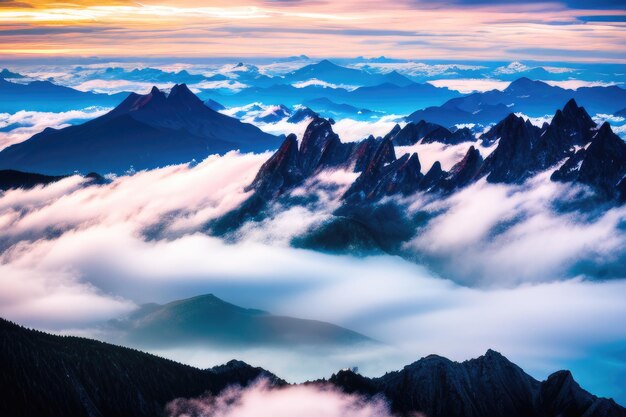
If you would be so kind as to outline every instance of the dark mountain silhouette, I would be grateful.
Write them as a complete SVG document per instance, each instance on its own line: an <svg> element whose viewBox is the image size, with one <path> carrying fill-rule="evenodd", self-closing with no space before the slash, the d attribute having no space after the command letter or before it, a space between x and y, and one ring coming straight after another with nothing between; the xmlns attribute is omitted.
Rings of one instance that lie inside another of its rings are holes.
<svg viewBox="0 0 626 417"><path fill-rule="evenodd" d="M242 346L247 347L270 346L280 346L284 347L329 345L346 346L361 343L374 343L371 339L352 331L325 322L273 315L264 311L239 307L228 303L210 294L171 302L163 305L147 304L126 318L110 322L105 328L120 344L144 347L170 347L196 345L209 346Z"/></svg>
<svg viewBox="0 0 626 417"><path fill-rule="evenodd" d="M14 170L0 170L0 190L5 190L21 188L24 189L29 189L39 185L46 185L63 179L66 176L50 176L32 173L28 173Z"/></svg>
<svg viewBox="0 0 626 417"><path fill-rule="evenodd" d="M0 112L13 113L23 110L35 111L60 112L76 109L82 109L90 106L111 107L119 103L129 93L120 93L111 95L80 91L67 87L56 85L48 81L34 81L24 84L12 82L0 77Z"/></svg>
<svg viewBox="0 0 626 417"><path fill-rule="evenodd" d="M279 149L261 168L249 188L254 190L265 198L275 197L285 192L290 188L299 184L305 179L324 169L339 167L351 167L353 171L358 172L376 164L385 164L395 160L393 146L389 140L378 140L371 137L359 143L342 143L337 135L333 132L331 123L327 119L317 118L308 125L299 147L295 135L290 135Z"/></svg>
<svg viewBox="0 0 626 417"><path fill-rule="evenodd" d="M575 90L569 90L547 84L540 81L533 81L527 78L519 78L508 86L504 91L494 90L451 99L439 107L430 107L413 112L407 117L407 121L413 121L426 120L446 126L452 126L456 124L469 123L489 124L505 118L509 113L521 112L529 116L540 117L551 113L563 103L569 100L574 99L592 113L613 113L616 108L622 108L626 103L626 90L616 86L608 87L586 87Z"/></svg>
<svg viewBox="0 0 626 417"><path fill-rule="evenodd" d="M259 377L267 378L273 386L281 386L286 383L265 370L234 360L224 365L202 370L134 350L87 339L68 336L56 336L24 328L0 318L0 384L3 399L0 403L0 414L8 416L42 417L63 416L160 416L168 402L181 397L198 397L207 393L216 394L230 385L246 385ZM597 398L582 389L567 371L554 372L545 382L538 382L497 352L488 351L484 356L460 363L433 355L378 378L367 378L350 371L341 371L327 380L316 381L312 384L331 384L348 393L356 393L369 397L377 395L388 400L393 411L406 416L419 412L436 417L624 417L626 410L610 399Z"/></svg>
<svg viewBox="0 0 626 417"><path fill-rule="evenodd" d="M491 182L518 183L538 172L542 171L573 155L576 149L585 145L591 141L596 125L591 119L587 112L573 100L568 101L563 110L558 110L549 125L539 128L533 126L530 122L511 114L481 137L484 142L493 142L499 140L497 148L486 159L479 172L479 176L487 176L487 180Z"/></svg>
<svg viewBox="0 0 626 417"><path fill-rule="evenodd" d="M283 196L286 192L323 170L341 167L357 172L365 170L377 159L375 164L392 162L396 159L391 141L371 137L359 143L342 143L337 135L333 132L331 123L327 119L315 118L308 124L299 147L296 136L292 134L288 136L278 150L261 167L247 190L255 192L240 207L207 225L207 230L214 234L221 235L236 229L246 220L253 218L260 218L268 203Z"/></svg>
<svg viewBox="0 0 626 417"><path fill-rule="evenodd" d="M278 384L284 383L268 372L237 361L230 362L224 366L203 370L184 365L135 350L83 338L64 336L56 336L24 328L0 318L0 387L3 399L0 403L0 414L4 416L53 416L118 417L157 416L162 415L166 403L178 397L195 397L207 392L215 394L231 384L247 384L260 376L266 377Z"/></svg>
<svg viewBox="0 0 626 417"><path fill-rule="evenodd" d="M295 246L327 251L362 253L382 250L393 253L435 214L425 213L408 214L400 200L385 197L408 197L418 192L427 193L433 198L452 193L483 178L492 183L521 184L534 175L551 169L553 181L575 182L591 186L596 192L590 203L609 207L614 204L626 202L626 144L612 132L607 123L599 130L584 108L571 99L553 118L552 122L539 128L512 113L479 137L483 144L496 147L485 159L476 147L470 146L464 157L447 172L442 169L441 163L436 162L423 173L418 154L396 157L394 145L409 145L421 140L450 141L449 130L427 122L409 123L403 128L396 126L383 138L370 137L360 142L343 143L333 131L331 123L324 119L316 119L309 124L299 148L296 136L291 134L280 148L261 168L249 188L255 193L240 207L207 225L209 232L220 235L234 231L246 220L262 220L271 201L286 207L314 202L314 196L292 197L288 192L324 170L343 168L359 174L341 198L341 205L327 221L315 224L292 242ZM472 135L460 129L460 138ZM570 201L575 206L582 201Z"/></svg>
<svg viewBox="0 0 626 417"><path fill-rule="evenodd" d="M404 416L422 413L429 417L452 417L456 416L473 417L606 417L611 416L620 417L626 415L626 410L611 400L593 396L579 386L568 371L559 371L549 376L546 381L540 382L528 375L520 368L495 351L491 350L481 357L458 363L436 355L427 356L399 371L388 373L378 378L367 378L348 370L341 371L330 378L329 382L346 392L362 394L367 397L383 394L389 399L392 411Z"/></svg>
<svg viewBox="0 0 626 417"><path fill-rule="evenodd" d="M448 145L452 145L475 140L475 136L468 128L456 129L451 131L440 125L421 120L418 122L409 122L402 128L397 124L385 137L391 139L396 146L408 146L413 145L419 142L426 143L440 142Z"/></svg>
<svg viewBox="0 0 626 417"><path fill-rule="evenodd" d="M4 191L12 189L30 189L37 186L44 186L58 181L68 177L67 175L63 176L49 176L40 174L23 172L12 170L0 170L0 190ZM108 180L96 173L91 172L83 177L87 180L85 185L103 184L108 182Z"/></svg>
<svg viewBox="0 0 626 417"><path fill-rule="evenodd" d="M263 132L256 127L214 111L206 106L183 84L174 86L168 95L155 88L147 95L131 94L112 111L86 123L57 130L49 128L25 141L11 146L0 152L0 168L15 169L50 174L63 174L75 171L84 172L123 173L132 168L136 170L147 169L205 159L209 154L226 152L237 149L245 152L275 149L281 139Z"/></svg>
<svg viewBox="0 0 626 417"><path fill-rule="evenodd" d="M596 133L588 147L581 149L569 158L558 170L553 173L551 178L556 181L572 181L590 186L602 195L608 198L619 198L622 193L620 186L626 176L626 144L623 140L613 133L608 123L604 123Z"/></svg>

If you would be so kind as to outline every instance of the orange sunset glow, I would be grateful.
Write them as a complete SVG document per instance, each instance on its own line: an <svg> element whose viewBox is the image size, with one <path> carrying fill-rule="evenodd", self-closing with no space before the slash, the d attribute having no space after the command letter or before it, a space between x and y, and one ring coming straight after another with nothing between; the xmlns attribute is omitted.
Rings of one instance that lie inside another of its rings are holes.
<svg viewBox="0 0 626 417"><path fill-rule="evenodd" d="M542 59L546 57L579 61L625 62L623 51L626 40L626 11L608 3L602 8L574 7L565 3L508 2L496 7L471 1L441 2L412 1L390 2L349 0L340 2L247 0L221 1L164 1L160 2L88 1L53 2L49 1L18 1L0 2L0 54L6 58L34 55L73 56L277 56L305 53L311 56L374 56L391 53L398 58L420 57L426 59L458 58L467 59Z"/></svg>

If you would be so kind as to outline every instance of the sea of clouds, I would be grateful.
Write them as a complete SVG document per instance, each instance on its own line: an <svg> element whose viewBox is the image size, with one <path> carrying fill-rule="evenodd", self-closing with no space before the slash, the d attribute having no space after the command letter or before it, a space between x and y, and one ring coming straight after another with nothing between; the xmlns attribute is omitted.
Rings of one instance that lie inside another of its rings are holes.
<svg viewBox="0 0 626 417"><path fill-rule="evenodd" d="M293 193L309 191L321 194L316 207L276 207L273 215L261 222L244 224L235 243L203 233L206 223L234 209L250 195L244 190L268 155L230 153L224 156L213 156L195 166L179 165L117 178L107 185L91 185L76 175L45 187L8 191L0 195L0 315L20 323L58 332L99 336L95 330L102 321L125 315L144 302L166 302L209 292L241 306L260 308L279 314L329 321L361 332L385 344L377 350L319 352L278 352L258 349L192 351L181 349L155 352L203 368L235 357L266 368L291 381L327 376L339 368L358 365L365 374L378 375L434 352L458 360L477 356L494 347L540 378L561 367L572 368L585 387L605 395L625 396L619 385L607 385L607 379L622 377L623 353L612 348L626 340L623 272L619 267L624 251L624 209L613 208L589 219L555 212L550 201L568 191L540 176L519 187L479 183L446 199L414 198L406 210L431 210L440 214L404 246L421 255L417 264L389 254L362 258L326 254L289 247L290 239L329 217L343 191L356 176L348 171L327 172ZM599 279L576 272L581 260L593 260L616 274ZM338 185L334 192L328 192L324 182Z"/></svg>
<svg viewBox="0 0 626 417"><path fill-rule="evenodd" d="M332 322L360 332L384 343L376 348L346 350L286 351L253 348L230 350L178 348L155 353L204 368L236 358L264 367L291 381L325 377L340 368L358 366L364 374L376 376L434 352L461 361L495 348L540 379L558 368L570 368L585 389L626 402L625 374L626 310L626 208L609 208L585 214L557 210L560 201L588 192L583 188L554 183L543 173L520 185L495 185L481 181L445 199L422 196L394 200L409 213L428 212L435 217L402 246L405 257L385 255L358 257L326 254L290 247L291 238L328 219L356 175L342 170L324 173L293 191L293 195L315 193L320 197L314 205L289 207L275 206L266 220L244 224L233 242L205 234L205 224L238 207L250 194L244 190L268 156L231 152L223 157L213 156L198 164L172 166L113 179L110 184L94 185L77 176L30 190L12 190L0 194L0 316L44 330L106 338L97 327L106 320L124 316L145 302L165 302L210 292L237 305L264 309L273 313ZM57 113L25 112L0 115L0 149L23 140L46 127L59 127L101 115L107 109L86 109ZM99 91L147 90L153 83L101 80L94 76L103 64L69 76L62 70L42 68L29 74L36 78L54 76L66 84ZM448 170L466 153L469 143L460 145L425 144L396 148L397 154L418 152L424 173L438 160ZM341 119L332 127L345 142L386 134L400 120L396 115L369 121ZM239 392L244 407L221 409L213 415L241 416L258 394L284 405L284 394L295 399L299 391L274 391L261 385ZM301 395L316 403L319 395L332 396L335 411L354 406L365 416L379 409L352 397L306 388ZM238 88L235 66L200 67L171 65L162 69L228 75L223 88ZM304 133L307 121L295 125L284 121L258 125L268 133ZM469 80L451 80L458 89L504 88L504 81ZM405 70L440 74L465 68L410 65ZM276 74L307 62L260 65L261 73ZM626 124L611 115L596 115L596 121L609 120L619 134L626 135ZM484 157L494 150L476 143ZM399 63L383 70L402 69ZM540 125L545 118L531 120Z"/></svg>

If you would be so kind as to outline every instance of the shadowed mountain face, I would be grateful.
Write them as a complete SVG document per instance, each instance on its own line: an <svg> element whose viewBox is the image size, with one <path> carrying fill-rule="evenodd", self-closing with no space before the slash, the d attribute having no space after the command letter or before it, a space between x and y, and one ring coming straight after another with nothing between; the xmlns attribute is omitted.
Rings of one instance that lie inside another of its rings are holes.
<svg viewBox="0 0 626 417"><path fill-rule="evenodd" d="M5 190L21 188L26 189L32 188L38 185L46 185L60 180L66 177L61 176L48 176L39 174L22 172L13 170L0 170L0 190Z"/></svg>
<svg viewBox="0 0 626 417"><path fill-rule="evenodd" d="M3 399L0 403L0 414L8 416L163 416L165 404L179 397L198 397L208 392L214 394L233 384L246 385L259 377L267 378L274 387L281 387L285 382L268 372L237 361L209 369L201 370L134 350L82 338L55 336L21 327L0 318L0 383ZM349 371L342 371L332 376L329 381L318 381L314 384L331 384L349 393L358 393L367 397L381 395L388 400L393 411L402 416L419 412L434 417L624 417L626 410L611 400L598 398L581 389L568 371L558 372L539 383L497 352L489 351L483 357L459 363L432 355L407 366L400 371L389 373L379 378L367 378Z"/></svg>
<svg viewBox="0 0 626 417"><path fill-rule="evenodd" d="M324 322L272 315L264 311L242 308L226 302L212 295L203 295L162 305L150 304L144 306L127 318L110 322L110 328L123 344L136 346L157 347L187 346L191 344L225 346L274 346L291 347L295 346L352 345L359 343L374 343L371 339L352 331Z"/></svg>
<svg viewBox="0 0 626 417"><path fill-rule="evenodd" d="M370 137L360 142L343 143L333 131L330 122L320 118L313 120L306 129L299 147L296 135L290 135L279 149L261 168L248 189L255 192L242 206L208 225L208 231L218 235L231 233L247 220L259 221L269 214L270 201L286 207L307 203L305 198L290 198L290 191L323 171L342 169L359 174L338 201L340 205L328 220L315 225L292 241L295 246L334 252L367 253L380 249L395 254L404 242L412 237L417 229L430 220L427 213L418 214L409 219L400 199L424 193L433 198L445 197L484 178L491 183L521 184L541 172L552 172L552 181L571 182L585 185L594 193L590 201L572 201L572 205L589 203L609 206L626 202L626 143L612 132L608 123L599 128L586 111L573 100L569 100L564 107L556 112L551 123L538 127L512 113L479 137L483 144L496 148L485 158L475 146L470 146L463 158L448 171L444 171L438 161L425 172L416 153L396 157L395 145L413 145L419 143L439 142L448 145L467 140L472 136L461 129L453 132L440 126L423 121L407 124L403 129L396 125L383 139Z"/></svg>
<svg viewBox="0 0 626 417"><path fill-rule="evenodd" d="M484 356L460 363L435 355L423 358L399 371L388 373L378 378L366 378L349 371L342 371L332 376L329 381L347 392L370 396L382 393L389 399L392 410L400 415L412 415L415 411L430 417L450 417L454 416L475 417L592 417L610 416L621 417L626 416L626 410L609 399L597 398L581 388L574 380L568 371L560 371L553 374L544 382L537 381L499 353L489 350Z"/></svg>
<svg viewBox="0 0 626 417"><path fill-rule="evenodd" d="M183 84L174 86L168 95L155 88L147 95L130 94L121 104L107 114L78 126L72 126L59 130L47 129L24 142L13 145L0 152L0 167L56 175L76 172L123 173L132 168L136 170L148 169L203 159L214 153L222 154L235 149L260 152L278 147L279 138L265 133L256 127L218 113L205 105Z"/></svg>
<svg viewBox="0 0 626 417"><path fill-rule="evenodd" d="M90 416L126 416L130 417L162 415L165 404L178 397L199 396L206 392L216 393L233 384L246 384L260 376L265 376L279 385L283 382L266 371L235 361L213 369L202 370L134 350L82 338L53 336L45 333L26 329L4 320L0 319L0 385L3 399L0 403L0 416Z"/></svg>

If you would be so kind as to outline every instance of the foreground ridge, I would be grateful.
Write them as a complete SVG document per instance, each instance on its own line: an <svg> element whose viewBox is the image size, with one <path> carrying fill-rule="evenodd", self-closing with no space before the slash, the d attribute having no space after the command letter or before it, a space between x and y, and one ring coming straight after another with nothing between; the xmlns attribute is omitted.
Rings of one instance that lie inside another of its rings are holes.
<svg viewBox="0 0 626 417"><path fill-rule="evenodd" d="M246 385L260 377L268 379L273 387L283 386L285 382L265 370L236 361L210 369L202 370L135 350L83 338L52 335L22 327L0 318L0 386L5 400L0 402L0 414L10 416L161 416L166 403L180 397L195 397L208 393L215 394L232 384ZM377 378L367 378L351 371L341 371L327 380L318 380L312 384L331 384L348 393L357 393L366 396L382 395L388 399L392 410L400 415L412 415L416 412L426 413L427 417L536 417L626 417L626 410L612 400L594 397L579 386L568 371L557 372L543 382L538 382L497 352L490 350L479 358L459 363L432 354L402 369Z"/></svg>

